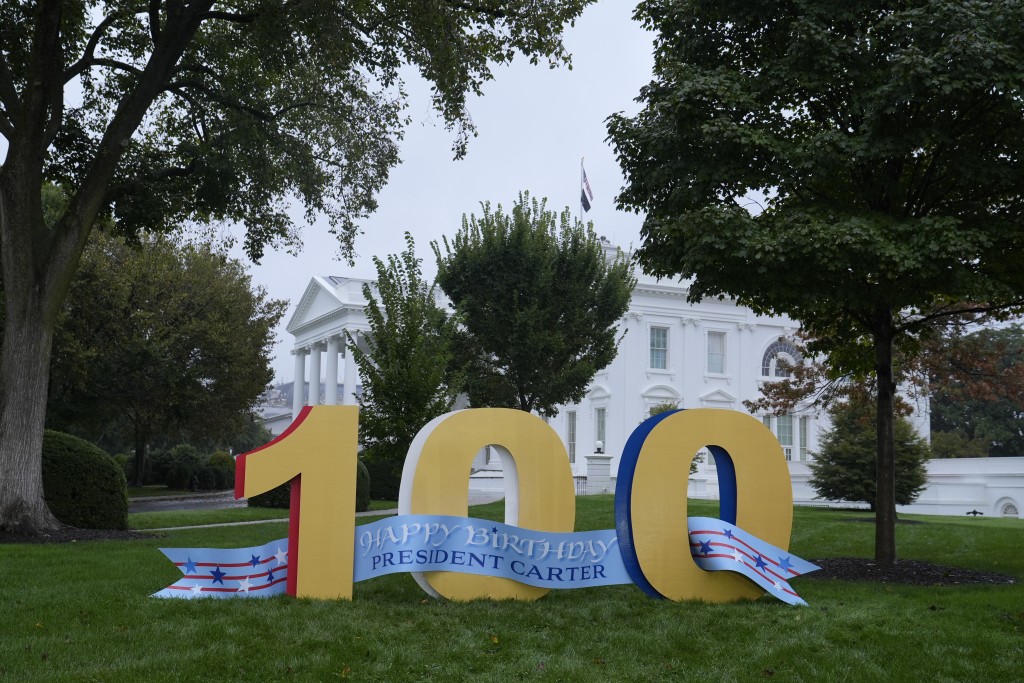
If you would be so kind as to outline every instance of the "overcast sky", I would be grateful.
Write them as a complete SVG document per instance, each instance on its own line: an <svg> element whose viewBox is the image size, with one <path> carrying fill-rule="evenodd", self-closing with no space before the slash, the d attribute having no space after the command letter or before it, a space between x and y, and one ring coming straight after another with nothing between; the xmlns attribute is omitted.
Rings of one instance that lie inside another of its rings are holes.
<svg viewBox="0 0 1024 683"><path fill-rule="evenodd" d="M363 233L356 240L357 263L353 269L337 258L337 246L322 224L304 227L304 249L296 256L267 252L260 265L249 265L254 281L266 287L271 297L289 300L289 308L278 330L274 367L277 382L293 380L292 337L284 329L312 276L327 275L374 278L372 258L402 251L404 231L412 232L426 274L432 278L436 271L429 243L456 232L465 213L479 213L479 202L486 200L509 207L522 189L549 200L548 208L578 210L581 156L595 197L585 220L593 221L596 232L623 247L638 244L641 217L614 210L614 199L624 182L607 138L605 119L614 112L634 113L639 108L633 100L650 77L652 66L652 37L631 19L634 4L625 0L603 0L585 10L577 24L566 31L565 44L573 55L573 70L533 67L524 58L495 72L495 79L484 86L484 96L471 102L470 112L478 130L463 161L452 161L453 136L430 107L428 88L421 83L409 83L411 124L401 145L401 164L393 170L387 187L379 194L379 210L363 224ZM295 211L297 223L301 224L301 212ZM234 254L247 262L239 250Z"/></svg>

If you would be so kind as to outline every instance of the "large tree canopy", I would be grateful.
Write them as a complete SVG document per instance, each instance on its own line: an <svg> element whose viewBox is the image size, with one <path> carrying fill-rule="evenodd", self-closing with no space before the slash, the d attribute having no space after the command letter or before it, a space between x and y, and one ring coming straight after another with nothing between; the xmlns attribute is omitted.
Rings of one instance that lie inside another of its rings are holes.
<svg viewBox="0 0 1024 683"><path fill-rule="evenodd" d="M139 5L118 0L15 0L0 4L0 133L7 147L0 171L0 271L4 284L6 322L0 378L0 528L39 531L56 525L43 503L39 465L49 357L54 322L96 217L112 212L123 232L170 229L184 221L234 220L246 224L246 252L258 259L265 246L298 241L285 207L295 197L311 217L322 213L349 255L358 220L374 209L374 198L397 159L404 94L398 70L408 63L433 84L434 104L456 133L455 152L461 152L472 129L465 99L491 77L491 64L507 62L518 52L556 64L567 60L560 33L592 0L433 1L261 0L153 0ZM65 210L52 222L43 217L41 194L47 183L57 184L68 198Z"/></svg>
<svg viewBox="0 0 1024 683"><path fill-rule="evenodd" d="M1024 329L1018 324L1004 327L979 330L969 334L954 333L941 337L928 346L925 357L931 395L931 413L933 449L937 457L998 456L1024 456Z"/></svg>
<svg viewBox="0 0 1024 683"><path fill-rule="evenodd" d="M895 561L892 352L895 343L908 347L941 317L965 310L994 310L1020 304L1024 298L1024 14L1022 3L943 0L834 2L803 0L785 2L646 0L637 9L637 18L656 34L654 79L638 97L644 108L636 117L611 116L608 130L627 178L619 205L646 213L640 261L652 274L694 277L690 298L731 294L760 313L785 313L801 321L814 351L826 353L835 370L877 376L878 458L876 560ZM763 210L751 211L754 192L764 193Z"/></svg>
<svg viewBox="0 0 1024 683"><path fill-rule="evenodd" d="M466 365L466 389L473 406L507 406L554 416L558 404L579 401L596 372L606 367L615 357L619 337L616 325L628 308L635 282L629 262L621 257L610 263L592 225L585 226L572 218L568 207L560 215L546 209L546 203L522 193L509 214L484 202L481 217L467 216L454 239L432 244L438 261L438 284L452 301L463 329L461 351Z"/></svg>
<svg viewBox="0 0 1024 683"><path fill-rule="evenodd" d="M135 449L137 485L141 485L147 447L154 438L186 436L193 440L228 438L241 429L273 375L269 365L275 327L285 311L286 302L268 299L262 288L253 288L242 264L204 246L178 245L167 239L146 239L135 247L120 240L95 232L85 252L55 336L48 415L48 425L98 438L105 435L128 443Z"/></svg>

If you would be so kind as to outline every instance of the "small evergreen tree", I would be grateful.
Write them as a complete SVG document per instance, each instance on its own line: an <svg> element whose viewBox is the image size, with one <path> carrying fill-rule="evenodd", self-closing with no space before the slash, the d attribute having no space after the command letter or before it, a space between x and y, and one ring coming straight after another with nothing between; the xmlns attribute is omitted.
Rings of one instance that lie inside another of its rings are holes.
<svg viewBox="0 0 1024 683"><path fill-rule="evenodd" d="M825 435L821 450L810 463L812 474L810 482L820 498L867 503L875 511L876 489L876 447L875 436L876 414L874 399L867 391L853 390L845 401L835 403L829 410L832 421L832 430ZM894 428L896 475L895 489L897 505L912 504L926 484L925 464L931 454L928 444L914 429L905 416L897 415Z"/></svg>

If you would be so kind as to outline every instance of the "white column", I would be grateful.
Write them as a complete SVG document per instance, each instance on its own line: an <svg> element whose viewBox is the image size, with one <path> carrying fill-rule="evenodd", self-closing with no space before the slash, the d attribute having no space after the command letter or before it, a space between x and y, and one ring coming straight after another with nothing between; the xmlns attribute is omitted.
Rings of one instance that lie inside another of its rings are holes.
<svg viewBox="0 0 1024 683"><path fill-rule="evenodd" d="M308 405L314 406L319 404L320 388L321 354L321 343L316 341L310 348L309 388Z"/></svg>
<svg viewBox="0 0 1024 683"><path fill-rule="evenodd" d="M344 375L343 379L344 389L343 404L348 405L353 405L357 404L356 394L357 372L357 367L350 348L346 343L344 354ZM352 334L353 342L358 340L358 333Z"/></svg>
<svg viewBox="0 0 1024 683"><path fill-rule="evenodd" d="M297 418L304 404L305 378L305 364L306 350L301 348L292 349L292 353L295 357L294 367L293 394L293 419Z"/></svg>
<svg viewBox="0 0 1024 683"><path fill-rule="evenodd" d="M338 402L338 367L339 337L333 336L327 340L326 353L326 372L325 405L336 405Z"/></svg>

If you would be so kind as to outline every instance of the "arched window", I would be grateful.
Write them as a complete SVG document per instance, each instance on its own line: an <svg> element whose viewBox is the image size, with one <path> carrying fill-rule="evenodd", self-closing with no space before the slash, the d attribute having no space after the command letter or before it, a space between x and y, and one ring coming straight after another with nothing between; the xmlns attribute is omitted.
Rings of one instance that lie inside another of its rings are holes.
<svg viewBox="0 0 1024 683"><path fill-rule="evenodd" d="M802 362L802 356L794 344L788 340L781 338L768 346L763 356L761 372L762 377L784 378L793 376L791 367ZM780 359L785 362L780 363Z"/></svg>
<svg viewBox="0 0 1024 683"><path fill-rule="evenodd" d="M1004 517L1015 518L1019 517L1019 511L1016 505L1012 502L1008 502L1003 506L1002 511L1002 516Z"/></svg>

